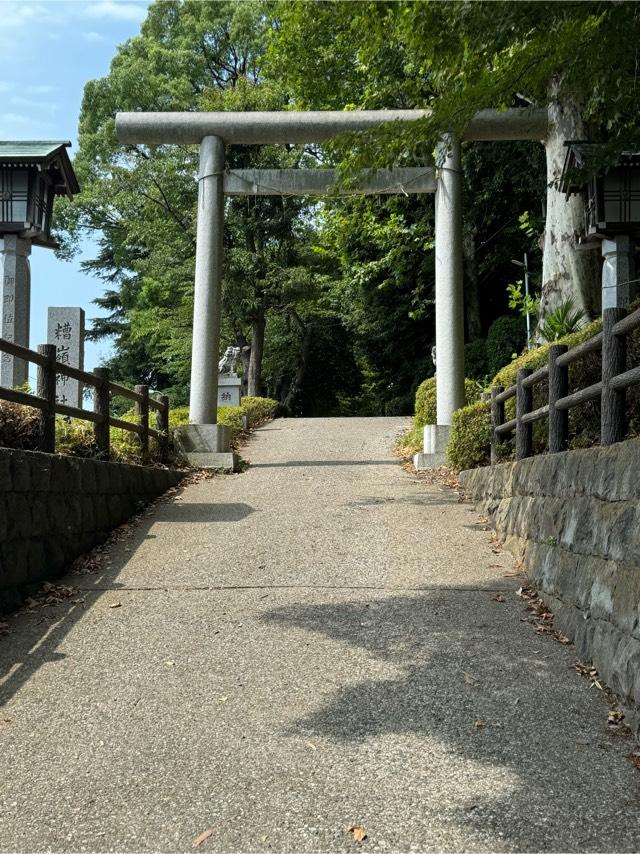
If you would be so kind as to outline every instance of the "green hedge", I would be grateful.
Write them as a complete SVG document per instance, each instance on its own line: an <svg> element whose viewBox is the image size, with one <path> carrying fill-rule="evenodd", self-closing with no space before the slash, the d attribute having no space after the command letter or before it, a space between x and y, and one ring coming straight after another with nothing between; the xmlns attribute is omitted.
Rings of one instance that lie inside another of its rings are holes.
<svg viewBox="0 0 640 854"><path fill-rule="evenodd" d="M453 413L451 432L446 453L447 461L450 465L459 470L481 466L489 463L490 459L491 425L490 403L483 401L477 401Z"/></svg>
<svg viewBox="0 0 640 854"><path fill-rule="evenodd" d="M491 427L490 420L490 403L481 401L467 406L454 413L451 434L447 449L447 461L457 469L471 468L487 464L490 460ZM535 370L547 364L550 344L545 344L520 356L498 371L490 385L509 387L515 384L518 370L524 368ZM597 405L587 404L571 414L575 422L571 428L576 435L575 444L592 444L596 441L599 424ZM594 378L599 369L597 355L574 364L570 369L570 385L572 389L586 386L598 380ZM570 349L597 334L601 328L601 320L596 320L577 332L566 336L556 343L564 343ZM546 442L547 423L545 418L534 425L534 446L538 452L544 450ZM534 409L546 403L546 385L542 384L534 389ZM505 417L508 421L515 415L515 399L511 398L505 405ZM513 438L499 446L502 456L511 456L513 449Z"/></svg>
<svg viewBox="0 0 640 854"><path fill-rule="evenodd" d="M0 401L0 445L7 447L29 450L37 449L39 430L39 412L31 408ZM243 431L243 415L248 416L248 427L254 428L274 417L278 408L278 402L269 398L253 397L243 397L239 407L218 407L218 422L230 428L233 440ZM94 439L94 428L92 423L78 419L69 419L58 416L56 420L56 452L64 454L83 457L94 457L97 452ZM136 435L126 430L111 428L111 456L116 462L137 462L140 456ZM173 428L189 423L189 411L187 406L170 409L169 428ZM133 423L137 417L130 411L117 416L123 420ZM150 448L152 460L156 452L156 443L151 439ZM155 412L151 411L149 420L150 426L155 428Z"/></svg>
<svg viewBox="0 0 640 854"><path fill-rule="evenodd" d="M432 377L422 382L416 391L414 427L421 430L426 424L437 424L436 389L436 378ZM465 399L467 404L472 403L479 399L482 389L481 385L476 381L469 379L465 379Z"/></svg>
<svg viewBox="0 0 640 854"><path fill-rule="evenodd" d="M397 443L398 450L404 454L409 455L421 450L423 445L423 427L428 424L435 424L437 420L436 407L436 380L434 376L423 381L417 389L415 399L415 413L412 428L400 437ZM465 378L465 395L467 404L475 402L480 396L482 388L478 382Z"/></svg>

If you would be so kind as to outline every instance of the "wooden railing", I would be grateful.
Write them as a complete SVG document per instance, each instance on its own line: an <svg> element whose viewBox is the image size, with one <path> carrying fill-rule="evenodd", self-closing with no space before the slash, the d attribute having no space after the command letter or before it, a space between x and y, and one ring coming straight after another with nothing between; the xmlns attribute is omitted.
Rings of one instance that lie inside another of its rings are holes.
<svg viewBox="0 0 640 854"><path fill-rule="evenodd" d="M491 416L492 426L491 463L498 462L498 443L515 430L515 449L517 460L533 454L533 424L540 419L548 418L548 451L554 453L567 449L569 437L569 409L599 397L601 404L601 445L608 445L624 440L627 430L625 404L626 388L640 383L640 366L627 368L627 335L640 327L640 308L629 315L624 308L604 309L602 331L580 345L570 350L565 345L555 344L550 347L548 364L535 371L524 368L518 371L516 384L506 389L500 386L493 386L491 394ZM594 352L602 353L601 381L569 395L569 365ZM533 410L533 388L540 383L548 383L548 403ZM515 418L505 422L505 404L512 397L516 397Z"/></svg>
<svg viewBox="0 0 640 854"><path fill-rule="evenodd" d="M169 404L167 396L150 397L148 385L138 385L132 390L110 381L108 368L97 368L91 373L56 361L56 345L40 345L36 352L0 337L0 351L37 365L37 391L36 395L23 391L0 386L0 399L38 409L40 413L39 450L49 453L55 452L55 415L61 415L89 421L94 424L96 446L99 458L107 460L110 455L110 426L137 434L143 463L149 460L149 438L157 439L160 462L166 462L168 458L169 416ZM78 381L94 389L94 402L93 411L66 405L56 401L56 375L62 375ZM121 396L134 402L135 423L111 416L111 396ZM156 430L149 427L149 409L156 411Z"/></svg>

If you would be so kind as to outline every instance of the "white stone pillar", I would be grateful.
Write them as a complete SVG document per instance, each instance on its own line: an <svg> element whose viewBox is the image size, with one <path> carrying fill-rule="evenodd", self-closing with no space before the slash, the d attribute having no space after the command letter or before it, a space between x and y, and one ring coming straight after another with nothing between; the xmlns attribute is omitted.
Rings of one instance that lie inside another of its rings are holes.
<svg viewBox="0 0 640 854"><path fill-rule="evenodd" d="M627 307L632 300L636 290L635 282L634 247L631 238L627 235L621 235L611 239L607 238L602 241L603 268L602 273L602 310L609 308Z"/></svg>
<svg viewBox="0 0 640 854"><path fill-rule="evenodd" d="M436 192L435 243L436 382L437 425L451 425L453 412L465 404L464 377L464 329L463 296L461 160L460 142L451 135L445 135L439 149L440 159Z"/></svg>
<svg viewBox="0 0 640 854"><path fill-rule="evenodd" d="M31 251L31 242L12 234L4 235L2 250L0 256L1 293L2 297L1 308L2 320L0 329L2 337L25 347L29 347L30 313L30 292L31 282L29 258ZM3 352L0 356L0 385L7 387L21 386L28 382L28 363Z"/></svg>
<svg viewBox="0 0 640 854"><path fill-rule="evenodd" d="M223 176L225 155L223 140L215 136L207 136L201 141L198 202L192 358L190 396L190 423L200 425L215 424L217 420L217 396L223 251L224 211Z"/></svg>

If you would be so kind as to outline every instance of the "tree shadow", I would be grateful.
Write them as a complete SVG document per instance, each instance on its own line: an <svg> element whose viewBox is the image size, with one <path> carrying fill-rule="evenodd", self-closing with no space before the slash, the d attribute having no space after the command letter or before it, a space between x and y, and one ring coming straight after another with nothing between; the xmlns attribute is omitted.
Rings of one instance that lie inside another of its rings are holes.
<svg viewBox="0 0 640 854"><path fill-rule="evenodd" d="M442 588L413 595L359 601L281 606L262 617L269 624L315 632L334 640L343 659L345 646L359 649L402 670L398 678L349 678L328 703L296 721L286 736L325 737L348 747L383 735L416 736L425 740L421 760L428 768L435 745L456 757L451 768L464 768L459 781L464 792L466 774L511 782L499 791L470 785L465 805L452 807L455 822L470 833L501 840L509 850L603 850L637 850L640 845L640 814L637 792L626 755L631 746L606 730L607 706L572 669L573 655L549 638L537 637L530 626L523 627L522 607L514 601L501 604L488 589L467 590ZM358 669L366 673L368 657L356 656Z"/></svg>
<svg viewBox="0 0 640 854"><path fill-rule="evenodd" d="M119 529L132 532L126 542L127 552L114 542L112 548L108 545L110 563L89 572L76 573L68 566L51 578L54 584L79 589L68 597L50 605L44 604L32 609L24 608L3 619L9 619L10 633L0 639L0 707L4 705L41 666L61 659L64 655L56 651L65 637L106 591L123 587L117 581L119 574L145 540L156 537L150 531L155 523L208 524L240 522L256 510L246 503L207 503L162 501L154 506L147 506L142 515L128 520ZM86 554L97 555L105 548L104 544ZM113 534L117 537L119 528Z"/></svg>

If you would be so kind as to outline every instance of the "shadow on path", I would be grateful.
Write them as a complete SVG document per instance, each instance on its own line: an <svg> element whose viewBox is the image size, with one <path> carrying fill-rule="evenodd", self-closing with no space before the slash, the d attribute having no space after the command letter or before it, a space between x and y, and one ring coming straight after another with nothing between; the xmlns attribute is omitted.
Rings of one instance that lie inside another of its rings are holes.
<svg viewBox="0 0 640 854"><path fill-rule="evenodd" d="M325 635L337 642L337 656L348 659L344 646L364 649L371 657L395 664L404 674L396 679L359 679L357 673L327 704L297 721L287 736L325 737L346 746L389 734L424 737L423 765L443 762L440 747L472 762L464 765L475 773L484 768L488 779L486 796L478 796L477 785L469 785L470 799L455 818L459 825L503 838L509 850L546 850L565 850L572 838L575 851L600 849L607 838L609 850L637 850L640 845L640 811L637 791L629 791L626 755L631 747L624 737L606 732L607 706L572 669L573 653L550 639L536 636L531 626L522 626L523 610L518 602L497 603L489 590L466 591L445 588L369 601L294 605L275 608L262 619L280 627L294 627ZM567 834L566 815L575 815L575 827ZM507 781L494 792L490 780ZM461 767L458 759L451 762L452 773Z"/></svg>
<svg viewBox="0 0 640 854"><path fill-rule="evenodd" d="M115 543L108 546L108 559L103 568L87 573L68 572L53 583L81 588L71 598L51 606L45 605L30 611L24 609L9 616L10 633L0 639L0 706L4 705L42 665L60 660L64 655L56 651L66 636L107 590L121 587L116 580L121 571L144 540L156 537L149 531L156 522L173 523L215 524L241 521L254 512L254 508L245 503L196 503L169 501L147 508L140 517L124 523L125 530L131 524L135 525L132 538L126 540L126 552Z"/></svg>

